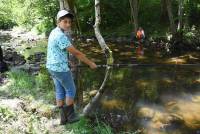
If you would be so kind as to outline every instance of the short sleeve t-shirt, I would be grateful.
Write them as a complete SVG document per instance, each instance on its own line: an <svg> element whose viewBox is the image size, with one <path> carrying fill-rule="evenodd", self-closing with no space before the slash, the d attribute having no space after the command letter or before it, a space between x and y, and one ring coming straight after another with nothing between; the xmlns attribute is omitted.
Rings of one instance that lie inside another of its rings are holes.
<svg viewBox="0 0 200 134"><path fill-rule="evenodd" d="M70 40L59 27L56 27L50 34L49 38L48 39L47 57L46 68L48 68L50 70L57 72L65 72L69 71L68 62L68 53L66 49L68 47L72 46Z"/></svg>

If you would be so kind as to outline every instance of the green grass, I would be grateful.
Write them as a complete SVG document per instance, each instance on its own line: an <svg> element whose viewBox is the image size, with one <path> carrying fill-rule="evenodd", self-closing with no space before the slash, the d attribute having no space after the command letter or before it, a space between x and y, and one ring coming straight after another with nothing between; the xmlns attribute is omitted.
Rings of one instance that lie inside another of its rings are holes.
<svg viewBox="0 0 200 134"><path fill-rule="evenodd" d="M33 55L37 52L42 52L46 53L47 49L46 46L47 48L47 40L45 39L41 40L35 42L31 42L27 44L28 43L22 43L22 45L20 47L16 48L17 52L20 52L25 58L26 59L31 55ZM25 49L29 46L33 46L32 47L31 49Z"/></svg>
<svg viewBox="0 0 200 134"><path fill-rule="evenodd" d="M13 71L8 73L8 76L10 80L10 84L7 88L13 96L21 96L23 94L28 94L26 95L30 94L34 95L36 94L35 90L32 89L36 88L34 86L35 80L34 82L34 77L31 77L29 74L22 71Z"/></svg>
<svg viewBox="0 0 200 134"><path fill-rule="evenodd" d="M9 109L5 107L2 107L1 105L0 110L0 119L4 121L10 120L9 119L14 117L15 115L15 113Z"/></svg>
<svg viewBox="0 0 200 134"><path fill-rule="evenodd" d="M4 93L8 96L23 98L27 99L28 98L38 99L43 100L46 102L53 102L54 96L54 90L53 83L47 71L47 70L42 67L41 71L40 72L37 76L33 76L29 74L26 72L17 70L15 71L11 71L7 73L9 81L5 86L0 88L0 92L3 93Z"/></svg>
<svg viewBox="0 0 200 134"><path fill-rule="evenodd" d="M11 97L16 98L14 97L20 98L27 99L31 101L37 102L36 106L32 105L38 109L47 109L44 111L48 111L48 104L53 102L54 96L54 89L52 81L48 74L46 69L42 67L39 74L36 76L31 75L23 71L11 71L7 73L9 81L5 86L0 88L0 93L6 92L9 97ZM112 130L110 126L102 122L97 118L93 121L85 117L81 117L80 121L76 123L72 124L68 124L65 126L65 130L69 132L69 131L73 134L113 134ZM30 133L35 133L40 131L33 127L39 125L40 119L40 115L29 113L31 118L27 118L28 122L27 126L26 131ZM10 111L6 108L1 108L0 106L0 118L2 118L6 121L13 117L14 113Z"/></svg>
<svg viewBox="0 0 200 134"><path fill-rule="evenodd" d="M113 134L112 129L111 127L103 122L99 121L99 120L96 116L96 120L92 122L92 121L84 117L81 117L80 121L76 123L72 124L70 124L66 125L66 129L70 130L72 133L73 134Z"/></svg>

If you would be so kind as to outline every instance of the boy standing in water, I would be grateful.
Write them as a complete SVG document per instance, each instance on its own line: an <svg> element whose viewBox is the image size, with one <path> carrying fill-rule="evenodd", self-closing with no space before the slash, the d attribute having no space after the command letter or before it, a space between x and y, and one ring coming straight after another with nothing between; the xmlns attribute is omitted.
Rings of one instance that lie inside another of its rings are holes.
<svg viewBox="0 0 200 134"><path fill-rule="evenodd" d="M92 69L98 68L97 67L97 65L86 57L83 53L76 49L71 43L69 39L64 33L65 32L69 30L70 30L71 25L74 15L69 12L65 10L62 10L58 12L57 17L57 27L51 31L48 41L47 57L47 61L46 66L51 75L54 82L56 94L56 103L60 110L60 124L63 125L67 123L67 122L72 123L78 121L79 119L78 115L75 113L74 108L74 98L76 93L76 89L72 76L72 74L68 66L68 52L70 53L83 62L88 65Z"/></svg>

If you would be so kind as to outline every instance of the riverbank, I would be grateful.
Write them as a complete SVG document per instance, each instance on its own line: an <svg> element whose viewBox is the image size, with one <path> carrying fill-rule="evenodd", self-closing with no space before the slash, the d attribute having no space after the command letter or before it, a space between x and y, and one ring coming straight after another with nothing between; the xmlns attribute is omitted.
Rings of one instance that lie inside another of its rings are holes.
<svg viewBox="0 0 200 134"><path fill-rule="evenodd" d="M89 119L82 117L78 123L72 124L68 124L65 126L59 126L59 109L55 105L54 94L52 82L47 75L41 74L37 76L33 76L25 72L21 71L14 71L12 72L8 72L4 80L0 86L0 122L1 126L0 127L0 133L10 134L39 133L43 133L41 134L47 133L52 134L56 133L60 134L69 133L76 134L85 133L90 134L99 132L103 134L107 133L108 134L112 134L112 131L110 127L102 122L96 122L91 123Z"/></svg>

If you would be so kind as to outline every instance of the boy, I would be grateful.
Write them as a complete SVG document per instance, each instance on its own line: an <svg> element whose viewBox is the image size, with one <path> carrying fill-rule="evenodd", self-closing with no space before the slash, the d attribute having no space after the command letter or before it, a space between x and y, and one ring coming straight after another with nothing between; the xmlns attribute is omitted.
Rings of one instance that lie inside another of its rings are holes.
<svg viewBox="0 0 200 134"><path fill-rule="evenodd" d="M46 66L53 79L55 87L56 95L56 103L60 110L60 124L63 125L67 123L67 122L71 123L75 122L79 120L79 118L75 112L74 109L74 98L76 93L76 89L74 83L71 72L68 66L68 60L67 56L68 52L69 52L77 58L86 64L90 66L91 70L97 68L97 65L86 57L85 55L74 47L73 46L67 36L63 33L69 30L70 30L71 25L74 15L69 12L65 10L62 10L58 12L57 17L57 26L50 34L48 41L47 57L47 61Z"/></svg>

